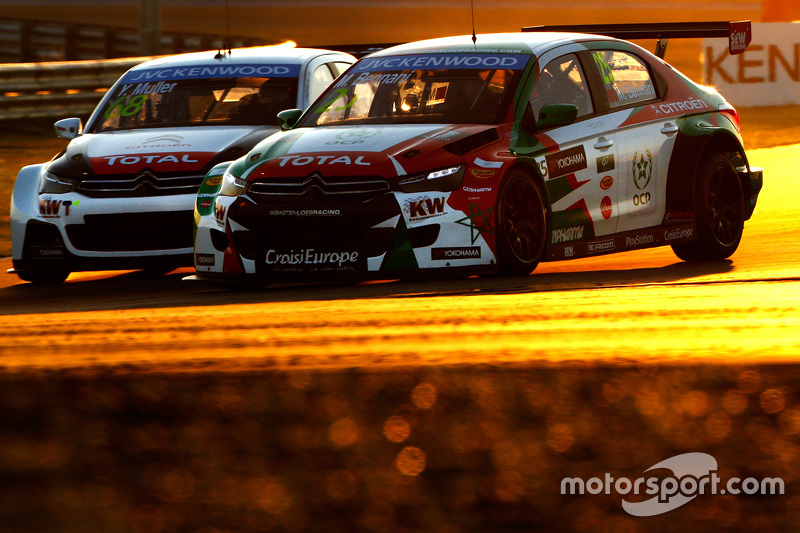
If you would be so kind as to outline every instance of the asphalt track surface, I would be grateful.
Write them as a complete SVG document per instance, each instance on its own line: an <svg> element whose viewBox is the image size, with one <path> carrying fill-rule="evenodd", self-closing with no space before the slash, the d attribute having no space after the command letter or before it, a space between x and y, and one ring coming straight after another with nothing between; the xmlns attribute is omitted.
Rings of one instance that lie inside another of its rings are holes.
<svg viewBox="0 0 800 533"><path fill-rule="evenodd" d="M203 283L181 281L189 270L151 279L139 272L77 273L61 286L38 287L0 273L0 531L5 532L361 532L589 532L796 531L800 518L800 193L796 174L800 145L750 151L751 162L765 168L765 185L740 247L729 262L683 264L668 247L540 266L530 277L343 284L279 285L252 292L227 292ZM642 519L623 512L621 501L642 501L649 495L562 495L560 485L564 477L630 479L671 473L648 468L683 453L711 454L722 480L779 478L786 482L783 495L700 495L679 509Z"/></svg>
<svg viewBox="0 0 800 533"><path fill-rule="evenodd" d="M153 369L346 368L448 364L559 362L563 361L604 362L794 362L800 352L800 238L800 185L795 177L800 145L753 150L749 159L765 169L765 184L752 219L746 223L742 243L729 262L690 264L680 261L668 247L610 255L591 259L541 264L532 275L523 277L342 284L275 285L253 292L227 292L205 283L181 281L191 271L183 270L151 279L139 272L75 273L62 286L44 287L23 283L12 275L0 275L0 313L4 314L0 340L0 364L7 369L112 367L125 364Z"/></svg>

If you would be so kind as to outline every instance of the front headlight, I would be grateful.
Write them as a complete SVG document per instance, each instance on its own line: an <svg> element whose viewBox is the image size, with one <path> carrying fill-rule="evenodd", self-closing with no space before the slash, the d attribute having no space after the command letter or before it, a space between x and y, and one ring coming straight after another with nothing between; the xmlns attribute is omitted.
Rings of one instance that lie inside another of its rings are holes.
<svg viewBox="0 0 800 533"><path fill-rule="evenodd" d="M40 194L62 194L70 192L76 184L76 180L57 175L51 172L46 171L41 182Z"/></svg>
<svg viewBox="0 0 800 533"><path fill-rule="evenodd" d="M224 171L221 187L219 193L220 196L225 196L234 197L238 196L243 192L246 182L246 180L236 176L231 173L230 167Z"/></svg>
<svg viewBox="0 0 800 533"><path fill-rule="evenodd" d="M399 184L401 191L408 193L415 192L438 191L446 192L454 190L461 187L465 171L465 165L461 164L456 166L436 170L400 179Z"/></svg>

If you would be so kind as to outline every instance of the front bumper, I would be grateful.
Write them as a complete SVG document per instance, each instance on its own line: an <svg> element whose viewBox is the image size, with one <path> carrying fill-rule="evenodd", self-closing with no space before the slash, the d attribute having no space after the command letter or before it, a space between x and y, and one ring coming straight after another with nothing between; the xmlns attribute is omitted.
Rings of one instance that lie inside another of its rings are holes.
<svg viewBox="0 0 800 533"><path fill-rule="evenodd" d="M449 192L405 193L393 191L380 194L364 201L350 201L327 198L273 202L263 206L247 197L217 197L212 215L198 216L195 246L195 267L199 278L212 280L254 278L266 281L295 281L355 279L390 279L442 274L444 268L463 273L494 271L496 261L490 246L478 231L463 223L465 213L448 205Z"/></svg>
<svg viewBox="0 0 800 533"><path fill-rule="evenodd" d="M24 271L46 271L56 269L66 271L163 268L171 266L188 266L192 265L193 206L196 196L191 194L162 197L124 198L89 198L76 193L53 195L24 194L16 190L12 200L11 221L14 269Z"/></svg>

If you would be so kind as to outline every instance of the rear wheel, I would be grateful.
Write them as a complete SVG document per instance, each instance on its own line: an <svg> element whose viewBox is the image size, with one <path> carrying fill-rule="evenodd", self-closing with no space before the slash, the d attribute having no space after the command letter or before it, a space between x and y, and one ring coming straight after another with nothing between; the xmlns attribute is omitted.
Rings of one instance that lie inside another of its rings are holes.
<svg viewBox="0 0 800 533"><path fill-rule="evenodd" d="M698 240L692 242L672 245L673 250L679 258L688 261L707 261L722 260L731 256L737 248L742 236L745 214L744 198L737 171L729 159L721 154L716 154L701 165L696 182L696 203Z"/></svg>
<svg viewBox="0 0 800 533"><path fill-rule="evenodd" d="M541 190L529 176L518 170L512 170L502 184L497 201L497 229L498 273L506 275L526 275L531 273L538 264L545 250L547 227L547 209Z"/></svg>

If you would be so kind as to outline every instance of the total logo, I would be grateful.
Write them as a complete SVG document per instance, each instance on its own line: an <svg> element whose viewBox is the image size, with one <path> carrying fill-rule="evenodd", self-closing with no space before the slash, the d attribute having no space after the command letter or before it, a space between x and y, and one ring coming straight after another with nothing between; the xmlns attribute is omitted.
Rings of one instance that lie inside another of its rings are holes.
<svg viewBox="0 0 800 533"><path fill-rule="evenodd" d="M142 163L148 164L181 163L199 163L199 159L193 159L193 154L187 153L182 154L170 154L166 155L162 154L136 155L125 155L103 156L109 166L122 165L136 165Z"/></svg>
<svg viewBox="0 0 800 533"><path fill-rule="evenodd" d="M281 156L277 158L280 162L279 167L286 167L290 162L292 166L303 166L315 163L318 165L332 165L337 164L352 165L369 166L372 164L364 160L364 156L357 156L354 161L348 156L325 155L311 156Z"/></svg>

